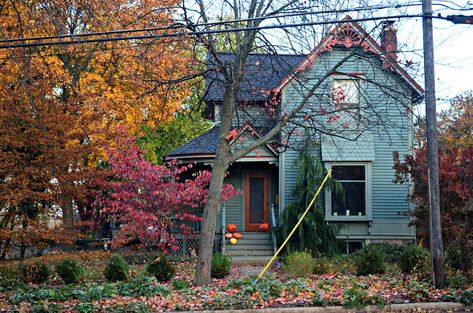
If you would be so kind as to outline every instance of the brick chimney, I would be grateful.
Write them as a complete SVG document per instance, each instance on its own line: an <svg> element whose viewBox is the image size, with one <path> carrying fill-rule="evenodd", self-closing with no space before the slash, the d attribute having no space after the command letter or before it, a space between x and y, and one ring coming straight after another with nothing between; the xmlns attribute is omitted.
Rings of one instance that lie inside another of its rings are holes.
<svg viewBox="0 0 473 313"><path fill-rule="evenodd" d="M397 60L397 31L394 26L395 21L391 20L387 20L383 22L381 34L380 33L381 41L381 46L388 56L389 56L395 60Z"/></svg>

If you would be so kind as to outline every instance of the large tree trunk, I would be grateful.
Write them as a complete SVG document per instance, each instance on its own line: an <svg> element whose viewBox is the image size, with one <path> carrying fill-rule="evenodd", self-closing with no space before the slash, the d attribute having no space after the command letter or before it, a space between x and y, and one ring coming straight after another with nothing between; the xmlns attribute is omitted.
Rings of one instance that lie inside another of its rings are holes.
<svg viewBox="0 0 473 313"><path fill-rule="evenodd" d="M210 273L211 269L211 264L216 227L221 193L224 177L228 166L220 160L216 160L212 172L212 176L209 188L209 192L207 198L207 202L204 208L203 217L199 247L199 252L196 269L196 285L207 285L212 282Z"/></svg>
<svg viewBox="0 0 473 313"><path fill-rule="evenodd" d="M225 174L229 166L230 152L230 148L226 137L231 128L235 90L238 83L234 82L226 87L222 109L219 136L215 157L213 164L212 172L206 204L204 208L203 217L199 247L199 253L196 266L196 284L200 286L208 285L211 281L211 263L218 215L218 211Z"/></svg>

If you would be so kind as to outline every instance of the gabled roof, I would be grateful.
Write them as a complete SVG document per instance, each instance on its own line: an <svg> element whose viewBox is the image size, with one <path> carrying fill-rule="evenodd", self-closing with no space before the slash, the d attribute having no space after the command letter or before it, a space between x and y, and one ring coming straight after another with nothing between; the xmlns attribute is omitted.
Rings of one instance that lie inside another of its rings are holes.
<svg viewBox="0 0 473 313"><path fill-rule="evenodd" d="M305 55L292 55L276 54L272 55L264 54L249 54L244 67L245 71L243 77L240 90L237 95L237 99L241 101L264 101L267 97L267 92L271 90L279 84L283 78L287 76L295 66L301 62L305 57ZM222 101L224 92L223 74L213 71L206 77L206 90L205 101ZM234 58L234 54L226 53L222 53L218 55L222 63L229 62L233 62ZM215 59L209 57L207 67L210 69L217 69L219 65Z"/></svg>
<svg viewBox="0 0 473 313"><path fill-rule="evenodd" d="M189 156L193 156L196 158L213 158L215 154L217 146L219 133L220 129L220 125L216 125L205 133L172 151L165 156L165 160L177 159ZM258 129L248 122L246 122L237 130L240 135L239 137L230 139L230 146L239 145L239 138L243 138L246 134L246 138L259 138L262 136L261 132L266 130L262 128ZM277 150L269 143L264 146L273 156L277 156Z"/></svg>
<svg viewBox="0 0 473 313"><path fill-rule="evenodd" d="M220 126L218 125L212 128L203 134L172 151L166 155L166 160L172 159L178 156L191 155L211 155L215 154L218 140Z"/></svg>
<svg viewBox="0 0 473 313"><path fill-rule="evenodd" d="M322 53L332 51L334 46L343 46L346 48L350 48L354 46L360 46L365 52L369 52L378 56L381 60L384 68L398 74L420 97L424 92L423 88L403 69L399 65L396 60L393 59L358 23L354 22L350 16L346 16L343 22L336 25L327 36L323 38L319 45L312 50L280 83L277 88L280 90L291 81L294 76L308 67L312 67L316 58Z"/></svg>

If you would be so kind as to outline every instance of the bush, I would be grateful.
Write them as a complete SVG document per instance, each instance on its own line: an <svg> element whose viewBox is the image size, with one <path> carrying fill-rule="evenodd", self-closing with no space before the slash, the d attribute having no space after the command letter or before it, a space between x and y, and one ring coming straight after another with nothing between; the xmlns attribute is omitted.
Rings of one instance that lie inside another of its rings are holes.
<svg viewBox="0 0 473 313"><path fill-rule="evenodd" d="M393 263L397 263L404 249L404 245L400 244L378 243L372 243L371 246L374 246L382 253L384 257L386 262Z"/></svg>
<svg viewBox="0 0 473 313"><path fill-rule="evenodd" d="M58 262L55 267L57 273L62 279L66 284L77 283L81 280L84 274L83 268L81 264L75 259L68 258Z"/></svg>
<svg viewBox="0 0 473 313"><path fill-rule="evenodd" d="M231 260L226 256L225 256L221 253L215 253L212 258L211 271L211 277L216 278L221 278L225 277L230 273L231 265Z"/></svg>
<svg viewBox="0 0 473 313"><path fill-rule="evenodd" d="M151 275L156 277L157 280L161 282L165 282L170 280L174 274L175 273L175 269L174 268L169 261L167 257L163 254L158 254L154 259L147 267L146 272Z"/></svg>
<svg viewBox="0 0 473 313"><path fill-rule="evenodd" d="M58 305L56 304L37 304L31 307L31 313L56 313L60 312L60 309Z"/></svg>
<svg viewBox="0 0 473 313"><path fill-rule="evenodd" d="M74 310L79 313L93 313L94 311L94 307L93 303L87 302L82 302L75 305Z"/></svg>
<svg viewBox="0 0 473 313"><path fill-rule="evenodd" d="M352 287L344 290L344 294L345 302L343 303L343 307L346 308L362 308L370 304L371 304L370 298L367 292L360 287L358 286L354 286ZM372 251L377 251L377 249L373 249ZM377 252L381 255L382 255L379 251Z"/></svg>
<svg viewBox="0 0 473 313"><path fill-rule="evenodd" d="M386 266L383 254L379 251L377 247L375 246L368 245L358 252L355 257L354 261L356 269L358 275L381 274L386 271Z"/></svg>
<svg viewBox="0 0 473 313"><path fill-rule="evenodd" d="M284 267L287 271L290 277L296 278L300 277L304 277L308 275L313 272L314 266L314 260L310 253L305 251L294 252L289 254L286 258L284 263Z"/></svg>
<svg viewBox="0 0 473 313"><path fill-rule="evenodd" d="M399 268L405 273L417 273L423 275L421 276L425 276L428 274L430 262L429 259L429 253L424 249L414 244L404 246L403 251L400 256L398 264Z"/></svg>
<svg viewBox="0 0 473 313"><path fill-rule="evenodd" d="M40 284L46 282L50 275L51 275L51 271L49 267L44 262L40 261L29 262L24 264L21 268L21 275L25 283Z"/></svg>
<svg viewBox="0 0 473 313"><path fill-rule="evenodd" d="M465 255L459 247L451 244L445 252L445 263L451 268L457 270L463 270L466 268L470 267L470 261L468 255Z"/></svg>
<svg viewBox="0 0 473 313"><path fill-rule="evenodd" d="M155 277L141 276L142 275L133 277L130 281L118 283L118 293L123 296L134 297L150 297L154 295L165 296L170 294L171 290L167 286L157 283L157 279Z"/></svg>
<svg viewBox="0 0 473 313"><path fill-rule="evenodd" d="M445 281L445 283L448 287L458 289L463 289L467 286L468 282L468 280L463 276L461 271L459 270L449 270L447 273L447 277Z"/></svg>
<svg viewBox="0 0 473 313"><path fill-rule="evenodd" d="M172 281L172 285L175 291L176 290L180 290L187 289L189 287L189 283L187 281L179 279Z"/></svg>
<svg viewBox="0 0 473 313"><path fill-rule="evenodd" d="M23 283L20 278L21 276L20 272L18 271L18 267L13 265L2 265L0 268L0 290L4 288L10 290L18 287L22 285Z"/></svg>
<svg viewBox="0 0 473 313"><path fill-rule="evenodd" d="M129 267L125 260L121 256L117 255L112 255L114 256L111 256L104 270L104 275L107 280L107 281L111 282L122 281L128 280L128 275Z"/></svg>
<svg viewBox="0 0 473 313"><path fill-rule="evenodd" d="M355 256L353 254L351 255L338 255L331 259L331 268L334 273L344 273L354 272L356 271L353 260Z"/></svg>
<svg viewBox="0 0 473 313"><path fill-rule="evenodd" d="M331 264L329 260L325 258L317 258L313 260L313 273L316 274L326 274L330 272L331 270Z"/></svg>
<svg viewBox="0 0 473 313"><path fill-rule="evenodd" d="M467 290L463 291L460 295L460 302L466 305L473 305L473 289L469 290Z"/></svg>

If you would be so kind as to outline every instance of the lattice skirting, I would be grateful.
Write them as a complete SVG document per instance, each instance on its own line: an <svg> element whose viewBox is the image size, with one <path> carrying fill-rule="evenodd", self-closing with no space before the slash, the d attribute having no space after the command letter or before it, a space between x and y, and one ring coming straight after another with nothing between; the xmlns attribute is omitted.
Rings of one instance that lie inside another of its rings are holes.
<svg viewBox="0 0 473 313"><path fill-rule="evenodd" d="M174 254L192 256L194 256L198 254L199 239L199 234L195 234L188 236L184 237L180 234L176 234L175 237L177 242L178 248L178 249L174 251Z"/></svg>

